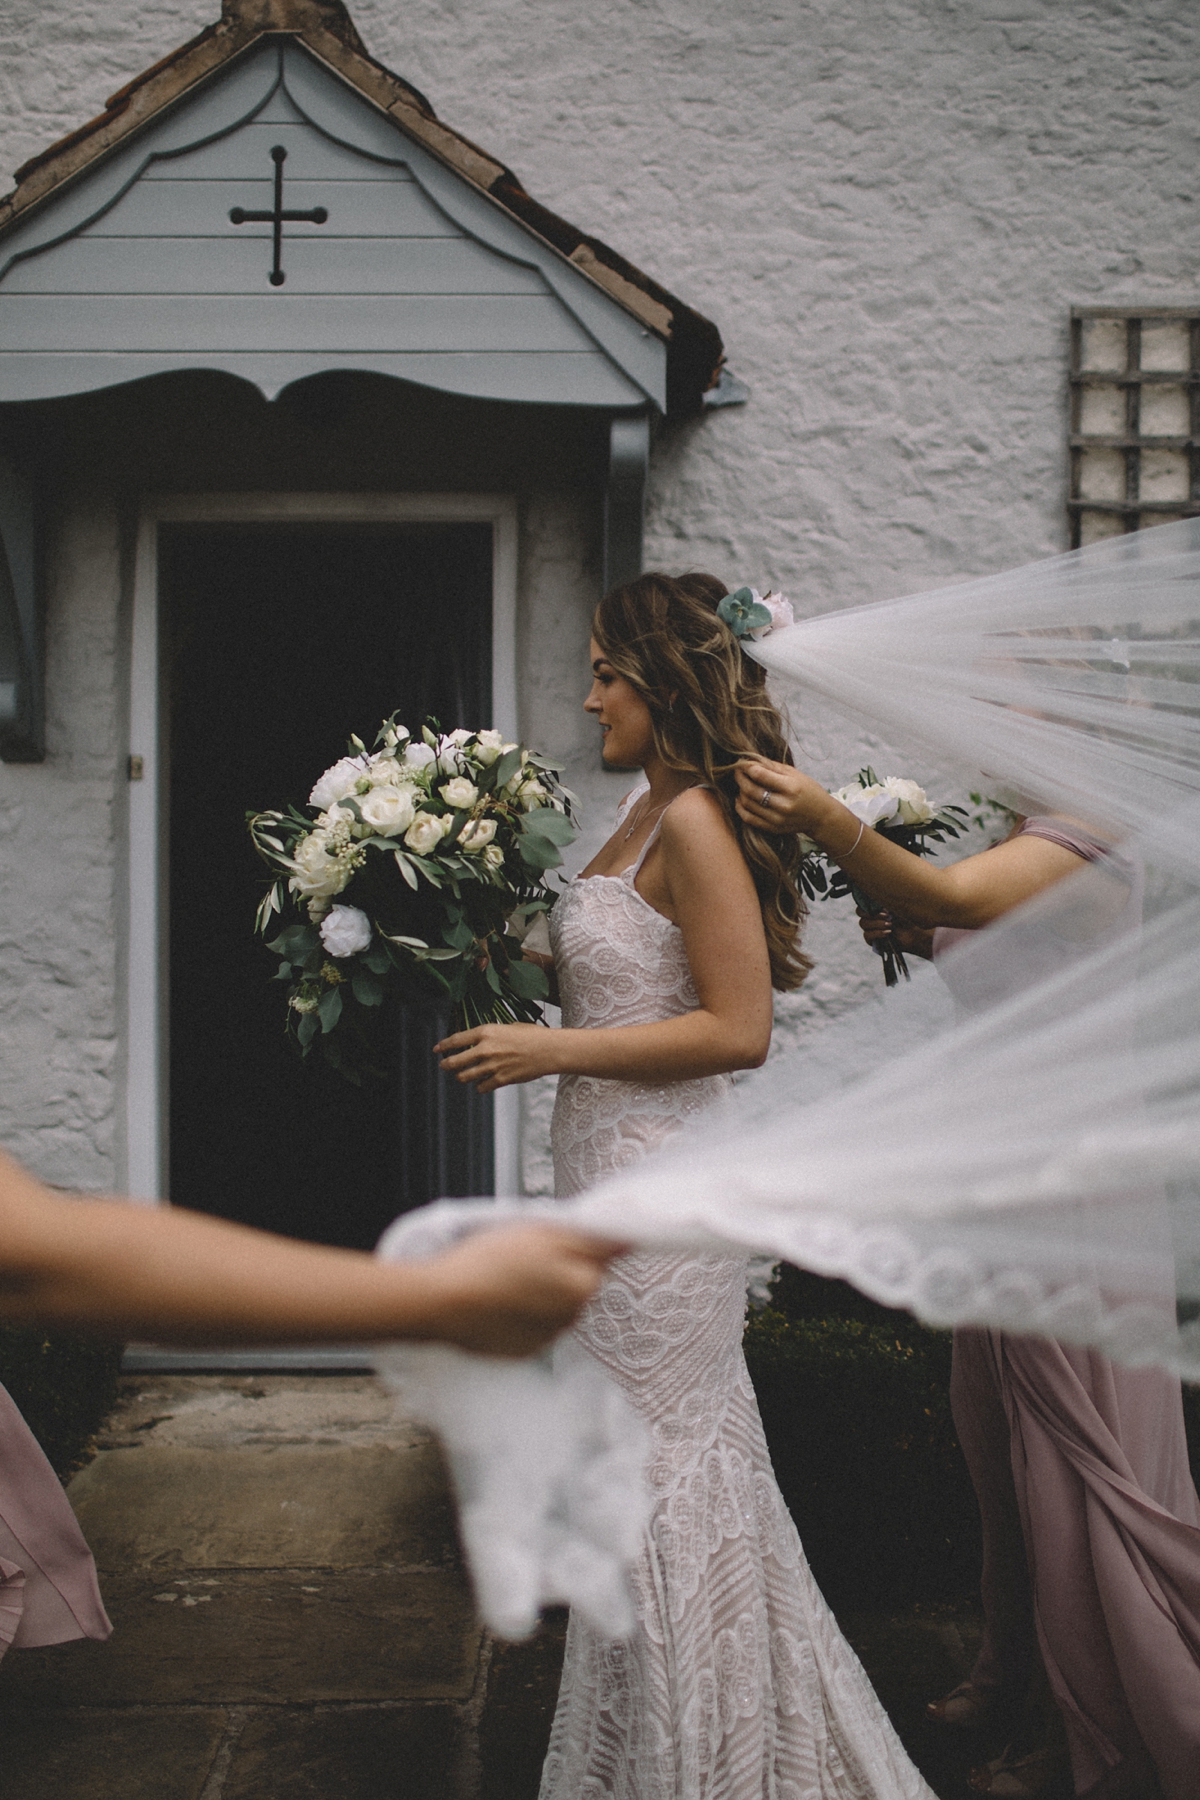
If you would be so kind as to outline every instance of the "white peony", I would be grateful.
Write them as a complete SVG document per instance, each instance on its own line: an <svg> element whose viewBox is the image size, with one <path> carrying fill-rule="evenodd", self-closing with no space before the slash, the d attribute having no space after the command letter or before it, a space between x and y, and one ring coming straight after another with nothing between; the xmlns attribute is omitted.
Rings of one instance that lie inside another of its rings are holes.
<svg viewBox="0 0 1200 1800"><path fill-rule="evenodd" d="M384 837L392 837L404 832L412 824L416 811L416 801L411 786L379 786L360 801L360 809L364 822L377 834Z"/></svg>
<svg viewBox="0 0 1200 1800"><path fill-rule="evenodd" d="M360 908L346 905L334 905L320 924L320 937L327 951L335 958L345 958L367 949L371 941L372 932L369 918Z"/></svg>
<svg viewBox="0 0 1200 1800"><path fill-rule="evenodd" d="M878 783L863 788L856 782L835 791L833 797L847 807L857 818L870 827L893 820L899 814L899 800Z"/></svg>
<svg viewBox="0 0 1200 1800"><path fill-rule="evenodd" d="M403 837L405 844L418 855L427 856L435 849L454 822L449 814L441 816L423 811L418 813Z"/></svg>
<svg viewBox="0 0 1200 1800"><path fill-rule="evenodd" d="M329 854L329 836L324 830L317 829L301 840L293 852L293 859L296 869L289 882L290 890L308 900L321 900L330 898L340 892L347 884L353 871L349 864L337 856Z"/></svg>
<svg viewBox="0 0 1200 1800"><path fill-rule="evenodd" d="M934 818L934 810L924 790L912 780L892 776L884 779L883 788L898 801L900 823L908 825L921 825L929 823Z"/></svg>
<svg viewBox="0 0 1200 1800"><path fill-rule="evenodd" d="M324 811L354 791L367 766L367 758L361 756L343 758L323 773L310 793L309 804Z"/></svg>
<svg viewBox="0 0 1200 1800"><path fill-rule="evenodd" d="M457 840L458 847L467 852L476 852L484 850L495 836L496 826L494 821L486 819L476 819L468 822Z"/></svg>
<svg viewBox="0 0 1200 1800"><path fill-rule="evenodd" d="M421 771L436 760L436 752L423 742L413 742L408 745L403 758L402 768L413 771Z"/></svg>
<svg viewBox="0 0 1200 1800"><path fill-rule="evenodd" d="M478 790L467 778L459 776L452 779L444 784L438 792L446 804L458 810L467 810L475 804L478 798Z"/></svg>
<svg viewBox="0 0 1200 1800"><path fill-rule="evenodd" d="M503 868L504 862L504 854L502 848L498 845L493 843L488 845L482 852L481 862L490 870L496 872Z"/></svg>
<svg viewBox="0 0 1200 1800"><path fill-rule="evenodd" d="M758 603L767 609L771 616L770 624L753 629L748 634L752 639L761 639L773 631L789 627L796 622L792 603L783 595L774 591L762 596L756 596Z"/></svg>

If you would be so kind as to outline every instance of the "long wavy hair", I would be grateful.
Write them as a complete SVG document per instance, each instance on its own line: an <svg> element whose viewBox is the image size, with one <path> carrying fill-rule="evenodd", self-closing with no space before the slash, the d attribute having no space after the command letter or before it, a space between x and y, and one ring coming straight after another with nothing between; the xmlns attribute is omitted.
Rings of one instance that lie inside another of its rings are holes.
<svg viewBox="0 0 1200 1800"><path fill-rule="evenodd" d="M774 989L791 992L802 984L813 964L800 948L800 931L807 910L797 882L801 853L796 834L768 835L745 825L736 812L735 765L743 758L757 756L790 763L792 758L779 713L767 695L765 671L744 654L737 639L715 610L728 591L717 578L698 572L675 577L650 572L610 591L595 610L592 635L612 668L629 682L650 710L656 751L668 768L692 774L716 793L749 867L760 903Z"/></svg>

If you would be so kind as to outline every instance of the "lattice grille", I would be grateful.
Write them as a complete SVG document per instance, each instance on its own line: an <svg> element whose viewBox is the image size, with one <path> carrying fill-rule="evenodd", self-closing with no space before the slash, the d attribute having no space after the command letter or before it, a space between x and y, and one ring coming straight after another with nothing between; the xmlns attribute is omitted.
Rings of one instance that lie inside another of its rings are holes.
<svg viewBox="0 0 1200 1800"><path fill-rule="evenodd" d="M1200 513L1200 309L1075 308L1071 324L1071 477L1069 502L1072 546Z"/></svg>

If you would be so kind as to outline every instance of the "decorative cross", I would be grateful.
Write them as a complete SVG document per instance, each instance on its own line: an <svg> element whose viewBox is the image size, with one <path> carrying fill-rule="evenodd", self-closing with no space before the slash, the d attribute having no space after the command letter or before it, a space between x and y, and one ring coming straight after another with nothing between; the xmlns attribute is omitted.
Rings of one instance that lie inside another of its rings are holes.
<svg viewBox="0 0 1200 1800"><path fill-rule="evenodd" d="M270 222L273 226L274 259L269 278L272 285L279 286L285 282L286 277L281 265L282 229L284 223L297 221L324 224L329 217L325 207L316 207L310 210L284 210L283 205L283 165L288 153L283 146L274 146L269 153L275 165L274 184L274 206L271 211L249 210L235 206L229 213L230 222L236 225L252 222Z"/></svg>

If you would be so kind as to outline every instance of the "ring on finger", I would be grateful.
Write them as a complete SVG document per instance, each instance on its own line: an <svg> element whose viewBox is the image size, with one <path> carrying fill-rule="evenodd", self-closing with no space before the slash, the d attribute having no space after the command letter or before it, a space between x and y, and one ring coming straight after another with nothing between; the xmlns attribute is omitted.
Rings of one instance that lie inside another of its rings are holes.
<svg viewBox="0 0 1200 1800"><path fill-rule="evenodd" d="M764 788L761 795L759 805L764 808L769 807L771 800L771 790Z"/></svg>

